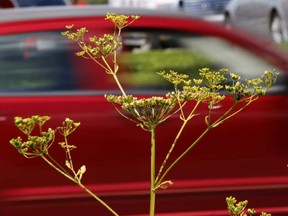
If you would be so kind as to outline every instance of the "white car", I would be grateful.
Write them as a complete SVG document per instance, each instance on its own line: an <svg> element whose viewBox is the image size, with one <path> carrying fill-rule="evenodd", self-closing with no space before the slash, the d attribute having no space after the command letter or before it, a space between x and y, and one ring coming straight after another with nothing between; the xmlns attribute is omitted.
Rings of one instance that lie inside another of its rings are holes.
<svg viewBox="0 0 288 216"><path fill-rule="evenodd" d="M182 7L183 1L184 0L108 0L108 5L116 7L135 7L153 9L178 9Z"/></svg>
<svg viewBox="0 0 288 216"><path fill-rule="evenodd" d="M225 25L232 28L240 28L244 30L270 39L277 43L280 43L284 41L288 41L288 0L231 0L228 4L225 9Z"/></svg>
<svg viewBox="0 0 288 216"><path fill-rule="evenodd" d="M197 12L201 14L207 15L208 14L222 14L224 10L225 7L230 0L183 0L183 9L185 10Z"/></svg>

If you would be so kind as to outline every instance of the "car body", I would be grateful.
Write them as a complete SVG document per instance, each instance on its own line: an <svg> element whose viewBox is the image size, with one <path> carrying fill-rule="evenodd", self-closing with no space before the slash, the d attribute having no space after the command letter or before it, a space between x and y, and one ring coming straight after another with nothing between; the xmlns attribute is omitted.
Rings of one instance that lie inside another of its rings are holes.
<svg viewBox="0 0 288 216"><path fill-rule="evenodd" d="M156 215L227 215L225 197L234 196L240 200L249 199L249 206L259 211L266 211L278 216L288 214L288 146L286 141L288 99L287 94L288 63L287 56L259 39L252 38L240 33L230 31L223 27L201 19L175 12L113 8L104 6L92 6L72 7L51 7L4 10L0 11L0 122L1 129L0 174L0 216L37 215L47 216L52 214L87 215L109 215L107 211L78 187L55 171L39 158L27 159L22 156L9 144L9 140L20 135L13 122L15 116L29 117L33 115L47 115L53 117L46 125L52 128L58 126L67 116L82 125L69 138L69 142L78 148L72 151L75 166L86 165L87 171L83 177L82 182L99 196L121 215L148 215L149 200L150 135L118 114L112 105L107 102L103 95L118 92L110 77L99 67L92 62L74 55L80 49L61 35L66 25L73 24L77 28L85 26L89 31L89 35L101 36L105 33L113 32L113 25L103 19L107 12L121 14L136 14L142 17L123 31L123 48L119 55L120 65L119 78L125 84L124 88L138 97L165 94L167 87L155 74L158 70L169 69L193 75L199 68L208 67L212 70L227 68L245 78L257 76L267 70L276 70L280 72L280 79L267 95L241 113L207 135L176 168L168 177L174 182L173 186L157 193ZM181 123L180 118L173 118L157 130L157 158L163 159L174 136ZM192 121L174 153L177 154L204 130L201 119L207 111L207 104L198 109L199 120ZM49 149L54 157L64 163L65 153L59 151L56 144ZM223 109L231 103L228 97L222 104ZM219 115L220 109L215 110L215 116ZM161 67L155 66L155 58ZM156 166L161 165L158 159Z"/></svg>
<svg viewBox="0 0 288 216"><path fill-rule="evenodd" d="M280 43L288 40L288 6L286 0L276 0L272 1L266 0L231 0L227 6L225 10L225 24L231 27L240 28L247 31L272 40L277 43Z"/></svg>
<svg viewBox="0 0 288 216"><path fill-rule="evenodd" d="M124 0L120 1L114 0L109 0L108 5L116 7L135 7L139 8L158 9L174 9L183 10L187 11L191 13L192 12L194 16L202 14L200 15L222 14L226 5L230 0L157 0L153 1L141 0Z"/></svg>

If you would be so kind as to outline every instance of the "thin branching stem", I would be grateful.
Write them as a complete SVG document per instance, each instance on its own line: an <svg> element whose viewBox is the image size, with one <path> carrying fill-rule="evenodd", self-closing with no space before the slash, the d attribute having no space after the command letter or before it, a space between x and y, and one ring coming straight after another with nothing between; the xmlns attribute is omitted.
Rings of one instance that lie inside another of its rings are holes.
<svg viewBox="0 0 288 216"><path fill-rule="evenodd" d="M188 147L178 158L173 161L173 162L165 171L161 176L157 182L156 187L158 187L167 175L172 169L183 157L187 155L187 154L201 139L210 131L211 127L207 127L205 131Z"/></svg>
<svg viewBox="0 0 288 216"><path fill-rule="evenodd" d="M69 175L69 174L66 169L57 162L50 154L47 154L45 155L49 158L46 158L49 160L57 167L68 175Z"/></svg>
<svg viewBox="0 0 288 216"><path fill-rule="evenodd" d="M236 100L233 105L219 118L210 125L208 125L206 129L204 131L188 148L177 158L173 161L173 162L165 171L161 176L157 182L156 187L157 188L161 183L167 175L180 160L184 158L199 141L212 129L217 126L224 121L235 115L240 112L255 100L252 96L249 101L241 108L229 115L230 112L232 112L238 103Z"/></svg>
<svg viewBox="0 0 288 216"><path fill-rule="evenodd" d="M174 149L184 129L189 121L190 121L194 114L196 110L200 103L198 100L193 109L188 116L188 118L183 119L183 122L171 146L171 147L168 152L159 170L158 174L156 178L156 184L158 185L162 182L158 182L158 180L160 177L162 173L162 172L166 165L168 160ZM181 114L184 118L184 113L181 111L181 112L180 116ZM184 107L181 107L181 109L182 111L183 110L182 108Z"/></svg>
<svg viewBox="0 0 288 216"><path fill-rule="evenodd" d="M107 209L115 216L119 216L118 213L117 213L108 205L101 199L97 196L84 185L80 182L76 183L91 196L100 203Z"/></svg>
<svg viewBox="0 0 288 216"><path fill-rule="evenodd" d="M77 183L73 177L68 173L63 171L63 170L59 168L44 155L41 155L42 159L47 163L53 168L67 178L75 183Z"/></svg>
<svg viewBox="0 0 288 216"><path fill-rule="evenodd" d="M150 172L150 193L150 216L154 216L155 212L156 191L155 182L155 172L156 154L156 129L157 128L153 127L151 129L151 159L150 163L151 167Z"/></svg>
<svg viewBox="0 0 288 216"><path fill-rule="evenodd" d="M66 172L59 168L44 155L41 155L42 159L57 171L70 180L81 187L83 189L91 196L101 204L115 216L119 216L116 212L101 199L92 192L85 186L78 180L80 179L75 178Z"/></svg>
<svg viewBox="0 0 288 216"><path fill-rule="evenodd" d="M77 174L75 173L72 159L68 143L67 136L65 135L64 134L65 148L66 155L69 165L70 163L69 167L71 171L72 171L75 176Z"/></svg>
<svg viewBox="0 0 288 216"><path fill-rule="evenodd" d="M224 118L223 121L225 121L234 116L240 112L248 106L253 102L257 100L258 98L258 96L251 96L248 101L244 106L240 108L236 111L230 115ZM241 102L240 100L238 103Z"/></svg>
<svg viewBox="0 0 288 216"><path fill-rule="evenodd" d="M126 97L127 96L120 82L119 81L118 77L117 77L116 73L113 73L112 75L116 83L122 94L122 95Z"/></svg>
<svg viewBox="0 0 288 216"><path fill-rule="evenodd" d="M107 68L102 64L92 55L91 54L91 53L87 51L88 50L84 48L84 45L83 47L79 41L78 43L79 47L84 51L85 51L85 52L89 57L91 59L97 64L101 67L106 71L107 71Z"/></svg>
<svg viewBox="0 0 288 216"><path fill-rule="evenodd" d="M113 64L114 62L114 73L117 74L119 67L117 61L117 51L116 49L113 53L114 59ZM115 36L116 30L115 31L114 36L116 39L116 41L120 41L121 35L121 29L118 30L118 34L119 35Z"/></svg>

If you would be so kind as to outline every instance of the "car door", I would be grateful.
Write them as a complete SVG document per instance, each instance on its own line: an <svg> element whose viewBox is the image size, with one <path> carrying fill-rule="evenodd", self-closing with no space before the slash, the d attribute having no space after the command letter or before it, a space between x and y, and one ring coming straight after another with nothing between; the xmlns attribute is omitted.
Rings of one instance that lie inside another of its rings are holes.
<svg viewBox="0 0 288 216"><path fill-rule="evenodd" d="M254 18L254 9L255 11L254 4L254 0L248 1L250 0L234 0L236 1L232 1L230 7L231 12L231 16L233 16L233 23L237 26L241 28L244 27L250 29L254 26L253 22Z"/></svg>
<svg viewBox="0 0 288 216"><path fill-rule="evenodd" d="M288 15L287 10L288 12L288 6L286 2L282 0L281 2L281 0L279 1L280 9L278 10L282 11L281 13L283 17L283 22L285 26L284 36L285 34L286 36L286 40L288 37Z"/></svg>
<svg viewBox="0 0 288 216"><path fill-rule="evenodd" d="M170 173L168 178L174 179L176 188L177 183L187 186L191 191L195 190L195 185L205 179L205 185L215 186L216 182L223 183L224 196L230 193L225 186L231 182L234 193L241 194L239 190L246 180L252 191L248 192L252 200L261 206L263 201L255 196L259 181L264 185L261 197L265 194L274 194L276 200L279 194L270 193L272 189L267 180L271 180L278 185L282 185L284 190L286 179L287 145L280 141L279 133L285 134L287 124L284 119L288 117L286 112L287 100L287 72L286 74L287 63L277 63L267 51L262 52L257 48L237 40L234 36L230 38L225 32L202 32L201 25L186 25L176 19L177 27L169 28L160 28L153 19L153 24L159 28L148 29L129 28L124 32L123 39L124 48L123 58L128 67L123 70L123 74L128 73L131 78L127 80L128 75L123 75L127 83L142 91L161 92L169 87L151 71L167 70L171 69L189 74L190 78L196 78L199 68L207 67L214 71L224 67L238 74L244 79L250 79L261 74L267 69L281 71L279 81L269 94L262 98L230 121L226 122L206 137L204 141L194 148L183 162L178 164L179 168ZM199 119L191 122L182 140L175 151L173 157L178 154L184 146L200 134L202 129L201 119L207 110L207 104L202 106L197 112ZM167 141L158 133L160 143L157 147L159 157L161 158L169 138L175 128L179 123L177 117L168 121L165 135ZM220 115L229 105L228 97L218 109L213 110L215 117ZM202 194L198 197L192 191L189 197L193 202L192 206L201 205ZM239 181L239 186L233 185L232 180ZM210 190L205 197L214 197ZM212 208L218 208L214 198L214 204ZM254 186L250 184L253 180L257 182ZM187 169L190 173L181 173ZM173 26L173 19L168 22ZM280 69L280 65L284 66L284 70ZM199 187L201 192L205 187ZM181 205L182 209L189 210ZM286 196L280 191L281 196ZM164 199L159 202L164 204ZM166 207L161 208L164 212ZM251 38L250 43L255 39ZM283 206L287 205L282 201Z"/></svg>
<svg viewBox="0 0 288 216"><path fill-rule="evenodd" d="M254 16L255 23L254 26L254 31L257 32L258 35L262 35L266 37L269 37L270 19L271 19L270 16L272 12L273 8L273 4L269 1L265 0L255 0L254 5L255 3L254 9L255 7Z"/></svg>
<svg viewBox="0 0 288 216"><path fill-rule="evenodd" d="M95 161L109 161L110 167L120 163L116 162L128 157L118 154L121 148L127 149L119 139L118 135L123 134L123 130L134 129L133 125L118 117L113 107L104 99L104 93L117 92L116 86L113 82L112 77L107 76L101 68L86 60L75 56L78 46L61 35L61 29L65 30L65 24L60 27L45 23L43 26L49 26L50 30L44 30L40 27L35 30L31 30L36 23L27 21L25 30L12 33L2 33L0 40L1 76L1 102L2 106L1 113L1 124L5 131L6 136L2 137L0 142L8 144L10 139L19 135L13 123L14 116L30 117L32 115L47 115L52 117L49 128L58 125L68 117L84 125L78 130L83 132L74 136L71 141L80 144L78 154ZM23 158L19 157L15 160L12 159L15 152L10 145L6 145L1 158L17 168L22 162ZM1 185L12 186L15 182L10 180L18 174L6 165L5 170L10 177L2 181ZM99 143L104 142L103 137L94 136L95 130L108 138L105 142L114 143L112 146L106 145L108 152ZM40 169L41 165L31 161L32 166L22 167L29 173ZM31 178L17 183L19 187L29 187ZM98 27L89 33L98 35L103 33L102 27ZM139 153L144 146L133 146L128 147ZM93 146L94 151L100 153L95 155L84 147ZM133 159L141 160L142 155L132 154ZM132 136L128 139L133 143L138 143L136 137ZM109 172L105 173L109 176L101 175L103 179L111 178ZM107 33L114 28L103 26ZM126 181L126 177L121 175L119 180ZM144 133L135 129L135 134ZM105 150L110 156L102 154ZM117 118L115 120L109 119L113 116ZM123 164L122 169L128 166ZM97 25L97 20L92 22ZM50 172L47 172L47 179ZM110 155L114 158L112 161Z"/></svg>

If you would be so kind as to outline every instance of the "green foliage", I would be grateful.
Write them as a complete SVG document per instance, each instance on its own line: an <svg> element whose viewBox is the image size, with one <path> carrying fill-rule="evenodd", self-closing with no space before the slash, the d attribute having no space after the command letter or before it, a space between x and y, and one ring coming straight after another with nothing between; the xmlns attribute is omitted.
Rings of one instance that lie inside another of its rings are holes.
<svg viewBox="0 0 288 216"><path fill-rule="evenodd" d="M275 83L279 75L279 73L277 72L265 71L263 75L258 78L253 79L249 80L241 81L239 80L241 79L239 75L232 73L230 75L233 82L232 86L225 86L226 90L232 93L234 97L234 99L238 101L244 98L248 98L252 95L256 95L260 96L265 95L266 91ZM253 90L251 92L251 86Z"/></svg>
<svg viewBox="0 0 288 216"><path fill-rule="evenodd" d="M128 65L130 67L122 69L121 74L118 75L122 82L130 84L131 80L133 80L132 83L138 86L144 86L148 85L146 84L158 86L160 83L161 87L170 88L169 84L161 77L151 72L166 70L168 71L172 70L177 71L181 71L181 73L189 75L191 79L195 78L199 78L197 73L192 73L195 68L200 68L204 67L213 68L216 66L214 64L198 53L194 53L185 49L174 49L165 50L157 49L153 50L148 50L144 52L135 53L133 52L125 52L121 54L121 58L119 60L119 65Z"/></svg>

